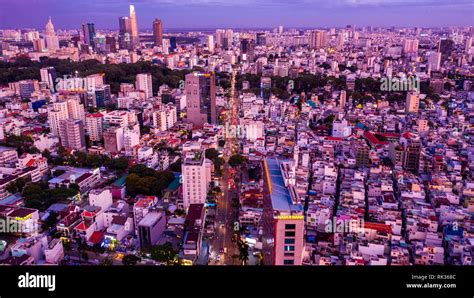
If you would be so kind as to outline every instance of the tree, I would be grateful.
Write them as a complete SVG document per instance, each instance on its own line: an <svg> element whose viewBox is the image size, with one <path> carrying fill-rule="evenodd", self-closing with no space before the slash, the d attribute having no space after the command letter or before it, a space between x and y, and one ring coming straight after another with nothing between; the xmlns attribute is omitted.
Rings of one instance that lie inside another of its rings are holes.
<svg viewBox="0 0 474 298"><path fill-rule="evenodd" d="M208 159L212 160L212 161L219 157L219 153L216 149L212 148L208 148L210 149L206 149L205 153L205 157Z"/></svg>
<svg viewBox="0 0 474 298"><path fill-rule="evenodd" d="M135 265L142 260L141 259L141 258L137 256L129 254L127 255L125 255L122 259L122 263L126 266L131 266Z"/></svg>
<svg viewBox="0 0 474 298"><path fill-rule="evenodd" d="M234 168L243 164L246 162L246 158L239 154L235 154L230 157L228 162L230 166Z"/></svg>
<svg viewBox="0 0 474 298"><path fill-rule="evenodd" d="M177 261L178 253L177 251L173 249L172 244L169 242L164 243L166 244L152 246L151 251L151 258L156 261L165 263L168 265L175 264Z"/></svg>
<svg viewBox="0 0 474 298"><path fill-rule="evenodd" d="M110 168L119 172L123 172L128 168L129 162L128 158L123 156L121 157L111 160L110 164Z"/></svg>
<svg viewBox="0 0 474 298"><path fill-rule="evenodd" d="M109 266L113 265L113 259L109 257L105 258L104 258L101 263L101 265L105 266Z"/></svg>
<svg viewBox="0 0 474 298"><path fill-rule="evenodd" d="M170 165L169 169L174 172L181 172L182 168L181 169L182 163L181 159L178 159L178 160Z"/></svg>

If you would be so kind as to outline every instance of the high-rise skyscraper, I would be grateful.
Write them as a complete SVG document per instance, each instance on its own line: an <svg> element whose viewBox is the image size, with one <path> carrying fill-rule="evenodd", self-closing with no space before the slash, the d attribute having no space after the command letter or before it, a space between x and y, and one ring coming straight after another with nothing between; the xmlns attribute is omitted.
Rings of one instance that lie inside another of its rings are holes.
<svg viewBox="0 0 474 298"><path fill-rule="evenodd" d="M133 49L132 36L131 25L131 21L129 17L120 17L119 20L119 37L118 35L119 47L121 49L126 49L130 50Z"/></svg>
<svg viewBox="0 0 474 298"><path fill-rule="evenodd" d="M201 126L206 123L216 124L216 98L215 73L206 73L194 72L186 75L186 90L187 112L187 120L197 126Z"/></svg>
<svg viewBox="0 0 474 298"><path fill-rule="evenodd" d="M441 60L443 62L448 59L448 58L451 54L454 48L454 41L450 39L442 39L439 41L438 48L438 52L442 53Z"/></svg>
<svg viewBox="0 0 474 298"><path fill-rule="evenodd" d="M154 42L155 46L162 46L163 44L163 34L162 21L159 19L155 19L153 22L153 30Z"/></svg>
<svg viewBox="0 0 474 298"><path fill-rule="evenodd" d="M95 37L95 31L94 24L92 23L86 23L88 24L83 24L82 27L83 33L84 43L92 47L92 49L95 49L95 45L94 41Z"/></svg>
<svg viewBox="0 0 474 298"><path fill-rule="evenodd" d="M139 36L137 22L136 14L134 5L130 5L130 20L132 40L133 47L134 47L138 46L139 42Z"/></svg>
<svg viewBox="0 0 474 298"><path fill-rule="evenodd" d="M266 37L265 33L261 32L262 33L257 33L256 36L256 42L257 46L264 46L266 43Z"/></svg>

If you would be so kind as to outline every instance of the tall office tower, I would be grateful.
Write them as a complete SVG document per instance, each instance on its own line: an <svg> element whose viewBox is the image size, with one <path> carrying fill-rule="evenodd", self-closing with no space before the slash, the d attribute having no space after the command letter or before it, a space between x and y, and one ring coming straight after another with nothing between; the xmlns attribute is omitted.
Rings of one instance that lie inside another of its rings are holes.
<svg viewBox="0 0 474 298"><path fill-rule="evenodd" d="M104 85L100 87L95 89L92 97L92 101L88 103L88 106L103 108L105 107L107 103L111 100L111 90L110 85Z"/></svg>
<svg viewBox="0 0 474 298"><path fill-rule="evenodd" d="M101 141L103 137L103 120L104 116L100 113L95 113L93 114L89 114L86 116L85 123L85 129L86 133L89 137L89 140L94 141L92 142Z"/></svg>
<svg viewBox="0 0 474 298"><path fill-rule="evenodd" d="M256 42L257 46L262 46L266 45L266 37L265 33L261 32L256 34Z"/></svg>
<svg viewBox="0 0 474 298"><path fill-rule="evenodd" d="M428 61L429 69L432 71L438 71L440 68L441 64L441 60L442 54L439 52L433 52L429 54Z"/></svg>
<svg viewBox="0 0 474 298"><path fill-rule="evenodd" d="M417 53L418 51L419 42L418 39L406 39L404 42L404 47L403 49L404 53Z"/></svg>
<svg viewBox="0 0 474 298"><path fill-rule="evenodd" d="M96 35L94 25L93 23L86 23L88 24L83 24L82 27L83 33L84 43L91 47L93 49L95 49L95 45L94 40Z"/></svg>
<svg viewBox="0 0 474 298"><path fill-rule="evenodd" d="M340 93L339 104L339 108L341 109L345 109L346 105L346 97L347 95L345 90L342 90Z"/></svg>
<svg viewBox="0 0 474 298"><path fill-rule="evenodd" d="M157 46L163 46L163 34L162 21L159 19L155 19L153 22L153 27L154 45Z"/></svg>
<svg viewBox="0 0 474 298"><path fill-rule="evenodd" d="M60 141L62 146L68 149L73 150L85 151L86 147L84 129L84 125L82 120L70 119L60 121L59 131L59 135Z"/></svg>
<svg viewBox="0 0 474 298"><path fill-rule="evenodd" d="M105 50L107 53L112 52L116 52L116 38L113 36L106 36L105 46Z"/></svg>
<svg viewBox="0 0 474 298"><path fill-rule="evenodd" d="M454 41L450 39L442 39L439 41L438 48L438 52L442 53L441 54L441 61L443 62L448 59L448 58L451 54L454 48Z"/></svg>
<svg viewBox="0 0 474 298"><path fill-rule="evenodd" d="M172 52L174 52L176 50L177 46L177 37L175 36L171 36L169 40L170 42L170 47L169 47Z"/></svg>
<svg viewBox="0 0 474 298"><path fill-rule="evenodd" d="M121 49L125 49L129 50L133 49L132 36L131 25L131 21L129 17L120 17L119 20L119 33L118 37L119 47Z"/></svg>
<svg viewBox="0 0 474 298"><path fill-rule="evenodd" d="M253 45L252 41L248 38L243 38L242 40L241 38L240 45L241 53L248 53L252 51Z"/></svg>
<svg viewBox="0 0 474 298"><path fill-rule="evenodd" d="M311 32L311 48L316 49L324 48L326 46L327 42L327 32L322 30L315 30Z"/></svg>
<svg viewBox="0 0 474 298"><path fill-rule="evenodd" d="M46 68L41 68L40 71L41 81L47 83L49 89L54 93L55 91L55 87L57 76L57 75L56 71L54 67L44 67Z"/></svg>
<svg viewBox="0 0 474 298"><path fill-rule="evenodd" d="M187 210L191 204L204 204L206 201L207 193L209 188L210 178L210 168L205 159L203 152L197 152L194 157L186 157L182 164L183 198L184 209Z"/></svg>
<svg viewBox="0 0 474 298"><path fill-rule="evenodd" d="M406 102L405 111L407 113L418 113L419 105L419 95L417 92L411 91L413 92L407 92Z"/></svg>
<svg viewBox="0 0 474 298"><path fill-rule="evenodd" d="M209 52L213 53L214 51L214 37L212 34L207 36L207 45Z"/></svg>
<svg viewBox="0 0 474 298"><path fill-rule="evenodd" d="M273 243L273 245L264 244L264 251L271 255L269 261L276 265L301 265L303 260L304 240L304 216L302 204L298 203L294 195L296 192L293 185L285 183L285 179L291 170L291 163L287 162L282 162L275 158L267 158L264 163L265 169L265 179L268 189L271 203L263 208L268 209L272 215L263 217L263 231L264 243Z"/></svg>
<svg viewBox="0 0 474 298"><path fill-rule="evenodd" d="M137 47L139 44L139 36L137 22L135 9L134 5L130 5L130 14L131 34L133 47Z"/></svg>
<svg viewBox="0 0 474 298"><path fill-rule="evenodd" d="M233 42L234 34L232 29L227 29L225 32L223 43L223 47L226 48L231 48L233 46Z"/></svg>
<svg viewBox="0 0 474 298"><path fill-rule="evenodd" d="M186 83L187 120L197 126L201 126L206 123L216 124L216 96L215 73L203 73L195 72L187 74L185 78Z"/></svg>
<svg viewBox="0 0 474 298"><path fill-rule="evenodd" d="M281 34L283 33L284 29L284 28L281 24L278 28L278 33Z"/></svg>
<svg viewBox="0 0 474 298"><path fill-rule="evenodd" d="M50 17L45 27L45 36L46 46L48 50L53 51L59 49L59 40L55 32L54 26L51 19Z"/></svg>
<svg viewBox="0 0 474 298"><path fill-rule="evenodd" d="M33 40L33 48L35 52L42 52L46 49L45 40L41 38L38 38Z"/></svg>
<svg viewBox="0 0 474 298"><path fill-rule="evenodd" d="M225 30L223 29L217 29L216 32L216 43L218 47L223 47L225 34Z"/></svg>
<svg viewBox="0 0 474 298"><path fill-rule="evenodd" d="M145 73L143 74L137 74L136 77L136 82L135 86L136 90L144 92L145 98L149 98L153 96L152 81L152 75L149 73Z"/></svg>

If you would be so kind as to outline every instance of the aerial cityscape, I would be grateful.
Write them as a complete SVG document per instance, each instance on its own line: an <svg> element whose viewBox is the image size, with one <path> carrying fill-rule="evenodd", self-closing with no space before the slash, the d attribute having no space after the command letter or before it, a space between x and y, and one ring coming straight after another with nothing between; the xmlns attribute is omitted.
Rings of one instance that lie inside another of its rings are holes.
<svg viewBox="0 0 474 298"><path fill-rule="evenodd" d="M22 15L13 0L1 5L0 36L0 265L226 265L243 266L278 265L343 266L472 265L474 244L474 22L472 2L459 0L461 13L448 19L440 10L453 10L454 0L434 11L428 25L400 21L392 26L390 16L383 14L381 1L335 1L342 7L347 2L368 22L370 13L381 14L376 24L358 25L354 19L338 17L321 25L316 18L288 21L278 5L270 6L259 24L260 6L245 19L244 4L235 4L236 14L227 25L217 18L196 17L185 5L196 6L196 13L206 14L196 1L182 1L182 14L152 9L152 2L98 1L95 5L109 5L111 10L81 15L81 22L69 10L81 10L67 1L54 8L50 1L32 3L32 9ZM218 12L234 9L227 1L210 1ZM320 1L321 10L329 10L330 1ZM302 16L304 1L295 1ZM415 19L414 13L406 11L406 19ZM308 8L318 5L318 1L307 1ZM267 21L270 12L279 17ZM420 23L431 17L420 15ZM5 15L10 4L12 14Z"/></svg>

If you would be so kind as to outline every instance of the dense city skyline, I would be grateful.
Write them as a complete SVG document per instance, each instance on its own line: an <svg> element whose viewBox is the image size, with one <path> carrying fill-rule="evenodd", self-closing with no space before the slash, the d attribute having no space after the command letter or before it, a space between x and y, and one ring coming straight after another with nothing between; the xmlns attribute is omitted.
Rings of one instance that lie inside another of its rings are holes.
<svg viewBox="0 0 474 298"><path fill-rule="evenodd" d="M48 17L52 17L58 29L74 29L87 22L94 22L99 29L117 29L117 17L128 14L128 4L134 4L137 10L139 30L150 30L153 19L157 17L162 19L166 29L214 29L220 27L243 28L270 28L280 25L287 27L312 28L319 27L342 27L348 24L359 26L378 26L382 27L401 26L439 27L448 26L467 26L473 23L472 9L474 4L470 1L463 0L442 2L431 0L416 1L412 0L341 0L333 1L299 0L289 3L279 0L274 1L266 0L262 1L250 0L241 1L215 0L196 0L176 1L162 0L112 1L108 0L92 1L86 0L78 3L56 0L33 1L27 0L3 0L0 15L0 28L42 28Z"/></svg>

